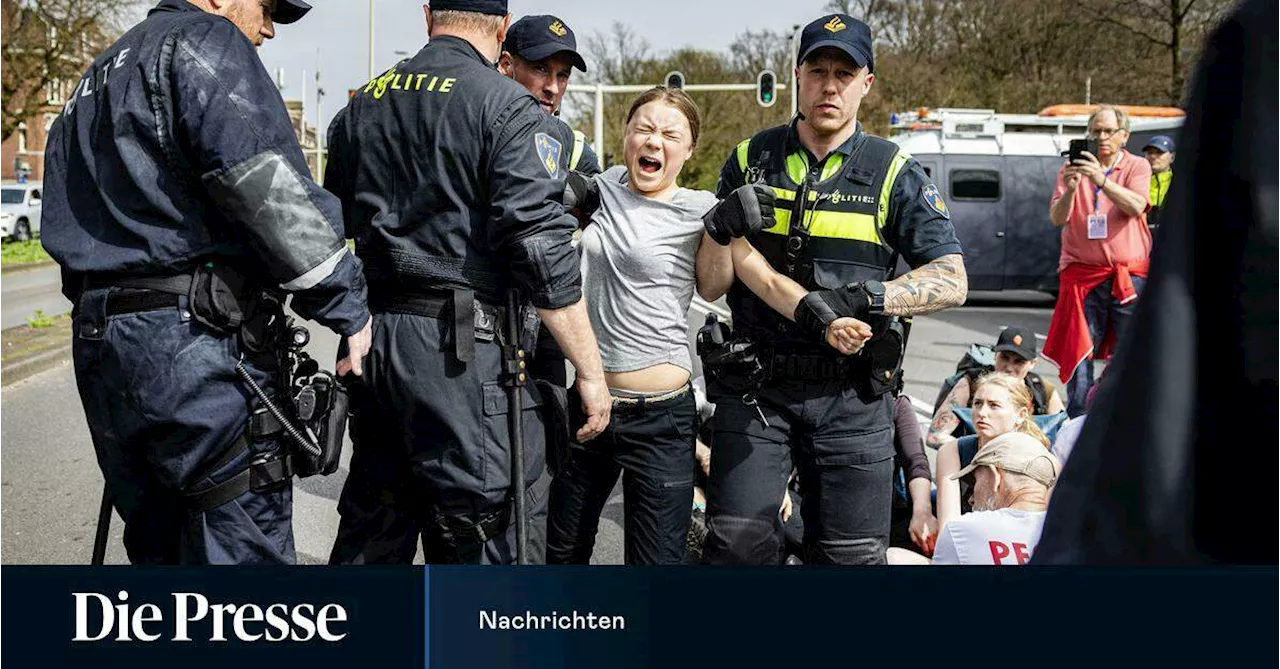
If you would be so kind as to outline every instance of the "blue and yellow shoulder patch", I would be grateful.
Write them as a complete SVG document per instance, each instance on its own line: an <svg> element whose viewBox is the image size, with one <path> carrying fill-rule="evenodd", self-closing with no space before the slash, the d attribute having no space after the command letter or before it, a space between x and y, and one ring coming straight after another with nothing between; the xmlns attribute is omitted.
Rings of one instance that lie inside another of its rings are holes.
<svg viewBox="0 0 1280 669"><path fill-rule="evenodd" d="M950 213L947 205L934 184L928 184L922 187L921 195L925 202L935 211L939 214L949 219Z"/></svg>
<svg viewBox="0 0 1280 669"><path fill-rule="evenodd" d="M537 152L543 166L552 178L560 178L560 168L559 161L563 145L557 140L545 133L537 133L534 139Z"/></svg>

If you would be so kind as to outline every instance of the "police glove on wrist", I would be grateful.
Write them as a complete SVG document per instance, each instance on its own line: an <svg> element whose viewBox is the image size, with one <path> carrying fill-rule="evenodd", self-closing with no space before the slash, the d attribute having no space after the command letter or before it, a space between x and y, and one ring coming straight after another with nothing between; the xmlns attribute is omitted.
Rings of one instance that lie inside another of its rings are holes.
<svg viewBox="0 0 1280 669"><path fill-rule="evenodd" d="M729 244L732 238L753 236L762 230L773 227L776 222L774 210L775 195L770 187L757 184L749 184L738 188L704 215L703 220L707 232L716 243L724 246Z"/></svg>
<svg viewBox="0 0 1280 669"><path fill-rule="evenodd" d="M850 317L865 321L870 304L870 299L863 291L840 290L822 290L809 292L798 304L793 317L797 325L820 339L825 340L826 329L835 320L842 317Z"/></svg>
<svg viewBox="0 0 1280 669"><path fill-rule="evenodd" d="M570 171L567 176L563 202L565 210L584 218L588 218L600 207L600 197L599 188L594 179L575 171Z"/></svg>

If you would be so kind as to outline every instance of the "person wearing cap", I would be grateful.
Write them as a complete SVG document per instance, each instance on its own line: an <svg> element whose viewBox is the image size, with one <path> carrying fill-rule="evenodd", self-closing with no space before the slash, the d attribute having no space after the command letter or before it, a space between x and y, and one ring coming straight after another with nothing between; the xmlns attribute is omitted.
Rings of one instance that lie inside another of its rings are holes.
<svg viewBox="0 0 1280 669"><path fill-rule="evenodd" d="M294 563L291 476L281 425L263 419L265 409L241 372L270 396L280 391L275 351L253 347L228 314L251 321L282 315L262 294L292 292L292 310L346 338L349 356L338 363L338 373L358 373L372 333L360 261L344 245L339 201L312 181L285 105L255 50L281 25L299 20L310 7L299 1L218 0L163 0L139 23L97 57L50 128L45 186L43 244L62 268L63 291L75 306L73 356L81 399L109 495L125 523L124 544L133 563ZM197 299L211 292L232 299L234 305Z"/></svg>
<svg viewBox="0 0 1280 669"><path fill-rule="evenodd" d="M1060 381L1066 385L1068 414L1073 417L1083 412L1085 399L1094 382L1094 359L1107 359L1115 342L1120 339L1145 285L1152 243L1151 232L1145 223L1151 179L1150 164L1123 149L1129 137L1130 119L1122 108L1100 105L1088 119L1089 134L1098 141L1098 156L1089 155L1061 167L1049 209L1051 224L1062 229L1059 268L1059 293L1042 356L1058 367Z"/></svg>
<svg viewBox="0 0 1280 669"><path fill-rule="evenodd" d="M876 77L871 31L865 23L845 14L829 14L809 24L802 33L797 70L799 115L790 123L761 132L737 145L721 171L716 194L726 203L704 220L716 244L700 248L698 263L723 268L709 296L727 293L736 339L752 343L768 374L766 379L721 374L708 390L717 406L707 509L709 531L703 559L712 564L766 564L780 561L781 535L776 509L793 464L798 468L803 490L800 512L805 518L806 564L883 564L890 527L893 464L892 383L901 353L901 329L892 319L961 305L967 293L967 277L947 206L920 165L891 142L865 133L856 116ZM745 237L775 267L809 291L791 319L776 313L734 276L728 248L733 237ZM826 326L841 316L871 324L872 336L859 341L860 355L844 358L821 340ZM756 199L777 221L766 227L737 224L724 210L750 212L753 200L741 196L743 185L762 186L771 196ZM890 281L900 256L914 269Z"/></svg>
<svg viewBox="0 0 1280 669"><path fill-rule="evenodd" d="M1147 224L1153 235L1158 227L1160 212L1172 181L1173 173L1172 166L1175 156L1175 144L1171 137L1160 135L1152 138L1143 148L1145 156L1151 168L1152 174L1149 195L1149 200L1151 207L1147 214Z"/></svg>
<svg viewBox="0 0 1280 669"><path fill-rule="evenodd" d="M550 481L544 470L545 421L559 399L550 384L524 383L523 429L526 490L514 490L506 381L527 381L524 351L504 333L508 304L531 304L574 366L584 421L576 437L586 442L608 426L611 406L598 347L583 302L578 253L571 242L578 223L562 206L572 136L566 125L551 117L528 91L495 69L511 20L505 0L435 0L424 9L430 39L422 49L366 84L331 123L326 184L342 201L347 228L367 269L375 331L364 383L354 400L351 469L339 501L340 525L329 560L334 563L412 563L420 540L427 563L507 564L518 559L514 500L524 494L529 511L528 562L542 562L545 549L545 512ZM527 311L519 317L528 330Z"/></svg>
<svg viewBox="0 0 1280 669"><path fill-rule="evenodd" d="M1062 469L1061 462L1034 437L1020 432L1012 432L993 439L978 450L972 461L939 485L957 486L961 478L973 476L972 512L960 516L958 507L945 511L939 494L939 516L942 523L931 563L942 565L1026 565L1034 553L1042 532L1052 490ZM896 565L924 562L922 557L895 549L889 560Z"/></svg>
<svg viewBox="0 0 1280 669"><path fill-rule="evenodd" d="M516 81L538 99L539 104L547 113L559 118L561 104L574 68L582 72L587 72L585 61L577 50L575 34L566 22L552 15L525 16L512 24L505 40L498 62L499 70ZM573 141L569 157L569 169L590 177L600 173L601 169L597 156L581 131L573 129Z"/></svg>
<svg viewBox="0 0 1280 669"><path fill-rule="evenodd" d="M974 386L981 372L990 371L1007 374L1023 380L1032 398L1034 415L1055 414L1066 410L1054 386L1033 371L1038 361L1037 342L1034 332L1025 328L1010 326L1001 331L994 348L994 367L969 367L960 374L944 400L936 410L931 423L927 440L928 445L938 448L951 436L962 422L952 409L957 407L966 408L972 406Z"/></svg>

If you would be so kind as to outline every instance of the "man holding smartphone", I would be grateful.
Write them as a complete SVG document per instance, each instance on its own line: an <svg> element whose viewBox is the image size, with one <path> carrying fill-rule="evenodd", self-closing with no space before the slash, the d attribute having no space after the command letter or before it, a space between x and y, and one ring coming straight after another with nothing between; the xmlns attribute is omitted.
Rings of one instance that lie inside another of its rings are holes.
<svg viewBox="0 0 1280 669"><path fill-rule="evenodd" d="M1129 117L1121 108L1103 105L1093 112L1088 123L1089 138L1097 142L1097 154L1085 150L1062 166L1050 208L1051 224L1062 229L1059 296L1042 356L1058 365L1060 380L1067 384L1069 416L1075 417L1084 411L1085 399L1093 383L1093 358L1105 358L1114 342L1118 341L1145 282L1152 239L1144 217L1150 207L1148 196L1152 170L1146 160L1123 150L1129 135Z"/></svg>

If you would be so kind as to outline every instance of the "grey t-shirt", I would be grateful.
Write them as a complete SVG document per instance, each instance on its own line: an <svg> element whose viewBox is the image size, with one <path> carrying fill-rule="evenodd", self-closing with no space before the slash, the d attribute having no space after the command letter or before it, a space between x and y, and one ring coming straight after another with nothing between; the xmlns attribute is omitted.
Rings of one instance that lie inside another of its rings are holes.
<svg viewBox="0 0 1280 669"><path fill-rule="evenodd" d="M595 177L600 188L601 204L582 236L583 287L591 322L597 337L606 372L628 372L668 363L693 371L687 340L687 314L695 288L695 258L704 229L701 217L718 201L712 192L680 188L668 203L644 197L628 188L626 167L616 166Z"/></svg>

